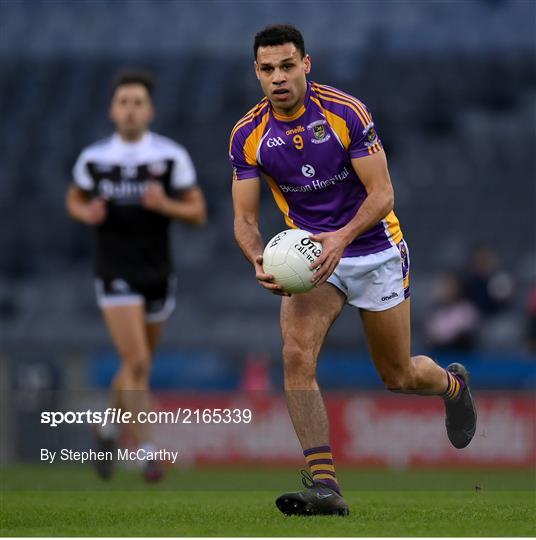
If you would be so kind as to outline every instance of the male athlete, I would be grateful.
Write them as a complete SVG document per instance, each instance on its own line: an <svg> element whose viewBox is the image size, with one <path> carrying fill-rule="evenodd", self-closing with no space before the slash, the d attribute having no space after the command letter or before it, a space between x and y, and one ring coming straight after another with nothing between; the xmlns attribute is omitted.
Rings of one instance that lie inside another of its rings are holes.
<svg viewBox="0 0 536 540"><path fill-rule="evenodd" d="M122 363L113 381L114 406L133 413L133 419L141 411L149 411L149 379L151 363L165 320L171 315L175 305L175 283L169 249L169 225L171 219L194 225L202 224L206 218L205 201L201 189L197 186L195 169L186 149L171 140L149 131L154 112L152 103L153 79L143 72L124 72L115 80L109 115L117 130L113 135L84 149L73 168L74 184L69 188L66 202L69 214L74 218L96 228L97 239L95 273L97 301ZM148 426L138 422L130 426L138 445L148 453L154 450ZM113 428L99 431L98 441L100 450L114 450L116 434ZM149 481L158 480L163 472L158 461L148 460L144 469L144 478ZM112 461L99 461L96 469L102 478L110 478Z"/></svg>
<svg viewBox="0 0 536 540"><path fill-rule="evenodd" d="M384 152L370 113L361 101L335 88L306 81L311 69L311 59L305 52L303 39L298 29L277 24L256 34L254 44L255 71L265 97L235 125L230 138L230 158L233 168L234 231L237 242L254 267L259 284L270 292L283 296L281 310L285 391L290 415L310 471L303 480L306 490L282 495L275 502L284 514L332 514L347 515L349 511L338 484L330 445L328 420L315 375L318 355L328 330L346 303L359 308L372 359L389 391L440 396L445 400L447 430L450 441L457 449L467 446L475 433L476 414L468 383L468 372L459 364L452 364L445 370L426 356L410 356L409 254L398 221L393 211L393 192ZM323 253L314 265L320 265L313 278L316 288L305 294L291 296L284 293L262 267L263 242L258 226L260 174L266 178L287 225L310 231L312 239L322 243Z"/></svg>

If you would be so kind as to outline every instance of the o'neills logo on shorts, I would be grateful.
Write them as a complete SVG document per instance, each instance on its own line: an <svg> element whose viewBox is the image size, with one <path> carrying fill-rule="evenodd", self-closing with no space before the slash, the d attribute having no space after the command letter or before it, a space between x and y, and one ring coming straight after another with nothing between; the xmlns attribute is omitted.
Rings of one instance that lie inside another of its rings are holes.
<svg viewBox="0 0 536 540"><path fill-rule="evenodd" d="M399 296L396 292L392 292L391 294L387 296L383 296L381 299L382 302L387 301L398 297Z"/></svg>

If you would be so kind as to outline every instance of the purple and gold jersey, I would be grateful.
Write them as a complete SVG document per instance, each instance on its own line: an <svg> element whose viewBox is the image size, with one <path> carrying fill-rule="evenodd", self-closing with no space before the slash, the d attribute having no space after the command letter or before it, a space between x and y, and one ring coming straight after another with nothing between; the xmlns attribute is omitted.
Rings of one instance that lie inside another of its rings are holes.
<svg viewBox="0 0 536 540"><path fill-rule="evenodd" d="M375 129L371 115L363 103L355 98L332 87L309 82L304 104L292 117L281 116L273 110L267 98L263 99L236 124L231 134L229 151L235 180L244 180L264 176L268 182L276 202L285 217L286 224L292 228L299 228L314 233L335 231L346 225L355 215L368 193L352 167L351 159L371 155L381 150L382 146ZM344 252L343 257L360 256L385 250L402 240L402 233L396 215L391 211L384 219L353 241Z"/></svg>

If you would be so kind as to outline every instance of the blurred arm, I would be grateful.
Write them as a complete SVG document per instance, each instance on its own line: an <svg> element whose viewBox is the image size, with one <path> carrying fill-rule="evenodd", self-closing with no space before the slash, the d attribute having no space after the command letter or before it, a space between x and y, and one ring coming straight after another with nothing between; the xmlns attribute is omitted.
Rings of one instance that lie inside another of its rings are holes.
<svg viewBox="0 0 536 540"><path fill-rule="evenodd" d="M88 225L96 225L101 223L106 219L107 213L106 204L104 200L99 198L92 198L89 193L74 185L69 187L66 198L66 207L69 214L72 218Z"/></svg>
<svg viewBox="0 0 536 540"><path fill-rule="evenodd" d="M165 196L163 189L159 185L163 195L158 208L151 208L150 205L145 204L146 207L158 211L172 219L178 220L191 225L201 225L205 223L207 218L206 205L205 199L202 190L198 187L193 187L183 191L177 199ZM152 185L144 197L144 204L151 196Z"/></svg>

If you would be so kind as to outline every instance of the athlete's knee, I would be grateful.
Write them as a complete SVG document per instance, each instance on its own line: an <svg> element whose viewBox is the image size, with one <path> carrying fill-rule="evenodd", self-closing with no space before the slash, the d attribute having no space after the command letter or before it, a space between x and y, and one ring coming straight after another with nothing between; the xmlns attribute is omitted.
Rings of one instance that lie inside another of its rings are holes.
<svg viewBox="0 0 536 540"><path fill-rule="evenodd" d="M140 354L136 355L133 355L127 358L123 358L123 365L121 369L122 373L122 378L137 385L144 384L148 384L150 372L150 359L149 355Z"/></svg>
<svg viewBox="0 0 536 540"><path fill-rule="evenodd" d="M385 386L389 391L396 392L413 392L417 387L417 380L416 373L412 366L405 367L400 367L382 372L381 377Z"/></svg>
<svg viewBox="0 0 536 540"><path fill-rule="evenodd" d="M316 364L313 352L301 344L294 342L286 342L283 347L283 357L285 378L287 382L298 381L307 382L311 382L315 381L316 375Z"/></svg>

